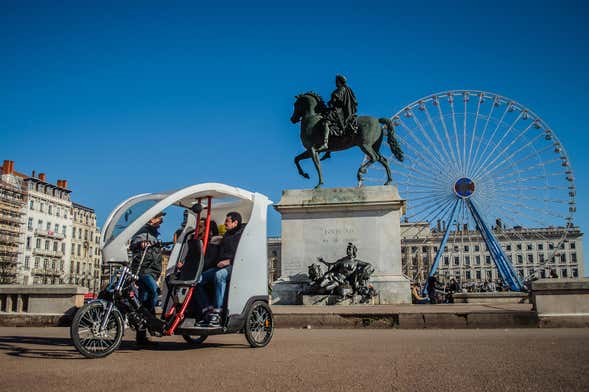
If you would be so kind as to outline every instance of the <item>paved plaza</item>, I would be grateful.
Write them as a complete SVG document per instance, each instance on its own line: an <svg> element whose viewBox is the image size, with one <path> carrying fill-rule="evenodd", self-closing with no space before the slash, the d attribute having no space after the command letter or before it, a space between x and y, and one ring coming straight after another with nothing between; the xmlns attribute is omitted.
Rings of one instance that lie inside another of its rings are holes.
<svg viewBox="0 0 589 392"><path fill-rule="evenodd" d="M589 329L447 330L324 330L278 329L271 344L266 349L250 349L242 335L212 337L200 348L191 348L179 337L161 338L158 350L136 350L131 340L133 333L127 334L120 350L102 360L83 359L71 345L67 328L0 328L0 383L3 391L127 391L194 390L205 391L244 390L267 391L427 391L589 391Z"/></svg>

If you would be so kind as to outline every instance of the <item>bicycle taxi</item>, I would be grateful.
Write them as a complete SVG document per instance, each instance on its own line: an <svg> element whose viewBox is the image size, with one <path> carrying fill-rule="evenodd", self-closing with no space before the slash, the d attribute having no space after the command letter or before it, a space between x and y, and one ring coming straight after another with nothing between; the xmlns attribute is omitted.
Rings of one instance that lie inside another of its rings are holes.
<svg viewBox="0 0 589 392"><path fill-rule="evenodd" d="M78 310L73 320L70 335L77 350L86 357L95 358L107 356L118 348L122 339L125 323L134 329L147 329L152 336L182 335L188 344L199 345L211 334L243 333L251 347L262 347L267 345L272 338L274 325L272 312L269 306L267 270L267 207L272 203L266 196L223 184L205 183L170 192L142 194L129 198L114 209L106 221L101 233L102 262L114 268L109 285L101 292L98 299L88 303ZM197 293L196 286L203 270L208 244L211 221L222 222L229 211L235 211L241 214L245 226L238 245L226 294L221 326L213 328L199 326L200 314L191 311ZM144 307L138 299L137 276L139 267L134 270L129 249L130 240L141 227L157 214L165 210L169 212L174 206L184 211L185 220L173 243L155 243L150 246L171 247L166 273L165 283L161 284L163 293L161 297L162 309L161 316L155 316ZM205 220L205 234L199 233L198 221ZM176 266L181 256L184 262L181 270Z"/></svg>

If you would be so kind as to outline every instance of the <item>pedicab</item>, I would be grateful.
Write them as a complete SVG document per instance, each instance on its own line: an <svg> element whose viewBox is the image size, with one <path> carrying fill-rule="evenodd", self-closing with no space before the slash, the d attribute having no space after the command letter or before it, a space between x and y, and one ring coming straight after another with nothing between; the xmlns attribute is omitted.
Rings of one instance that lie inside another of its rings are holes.
<svg viewBox="0 0 589 392"><path fill-rule="evenodd" d="M70 330L70 334L74 345L81 354L89 358L105 357L115 351L121 343L126 325L135 330L147 330L153 336L181 335L189 345L199 345L210 335L234 333L243 333L251 347L265 347L273 336L274 319L269 304L267 269L267 207L272 203L266 196L223 184L213 183L204 183L169 192L142 194L129 198L114 209L104 224L101 234L101 245L103 264L112 267L114 271L109 283L96 299L86 304L76 312ZM238 211L243 218L244 227L234 259L221 319L221 325L217 327L203 327L201 321L202 315L190 310L197 295L196 287L203 269L208 244L211 220L222 222L229 211ZM161 300L162 306L161 316L154 315L138 299L138 273L140 265L134 268L129 247L131 239L152 217L170 207L176 207L184 210L185 220L173 243L150 243L144 252L151 246L171 249ZM201 218L205 219L205 234L199 233L199 224ZM184 262L182 269L178 271L177 264L181 256Z"/></svg>

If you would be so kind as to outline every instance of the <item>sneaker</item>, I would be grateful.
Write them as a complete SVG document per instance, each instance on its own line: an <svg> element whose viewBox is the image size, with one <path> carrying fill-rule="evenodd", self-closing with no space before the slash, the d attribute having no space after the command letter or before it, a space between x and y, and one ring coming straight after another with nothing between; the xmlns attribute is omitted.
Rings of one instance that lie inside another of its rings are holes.
<svg viewBox="0 0 589 392"><path fill-rule="evenodd" d="M208 326L213 328L220 327L221 325L221 318L219 313L215 312L211 312L208 317Z"/></svg>
<svg viewBox="0 0 589 392"><path fill-rule="evenodd" d="M196 327L201 328L205 328L209 327L209 323L205 315L205 318L202 319L195 324Z"/></svg>

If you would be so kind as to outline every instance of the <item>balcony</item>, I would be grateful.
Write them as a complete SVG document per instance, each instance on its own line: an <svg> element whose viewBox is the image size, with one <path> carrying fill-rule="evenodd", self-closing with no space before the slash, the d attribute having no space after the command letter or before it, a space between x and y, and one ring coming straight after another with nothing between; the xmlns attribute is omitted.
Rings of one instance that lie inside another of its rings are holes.
<svg viewBox="0 0 589 392"><path fill-rule="evenodd" d="M24 242L24 241L20 236L16 235L10 235L0 234L0 244L10 244L8 245L19 246L17 245Z"/></svg>
<svg viewBox="0 0 589 392"><path fill-rule="evenodd" d="M24 233L24 229L23 231L19 226L14 226L3 224L0 223L0 232L6 232L14 234L20 234Z"/></svg>
<svg viewBox="0 0 589 392"><path fill-rule="evenodd" d="M40 237L45 237L59 240L63 240L65 238L64 234L58 232L50 231L52 230L35 229L35 235L42 236Z"/></svg>
<svg viewBox="0 0 589 392"><path fill-rule="evenodd" d="M0 212L0 222L18 224L16 225L21 225L24 223L22 218L20 217L16 217L9 214L5 214Z"/></svg>
<svg viewBox="0 0 589 392"><path fill-rule="evenodd" d="M48 250L40 248L35 248L37 249L33 249L33 254L34 254L47 257L58 258L63 258L64 256L63 252L59 251L56 251Z"/></svg>
<svg viewBox="0 0 589 392"><path fill-rule="evenodd" d="M57 277L63 275L63 271L57 270L59 269L41 268L34 268L32 269L32 273L33 275L42 276L53 276Z"/></svg>

